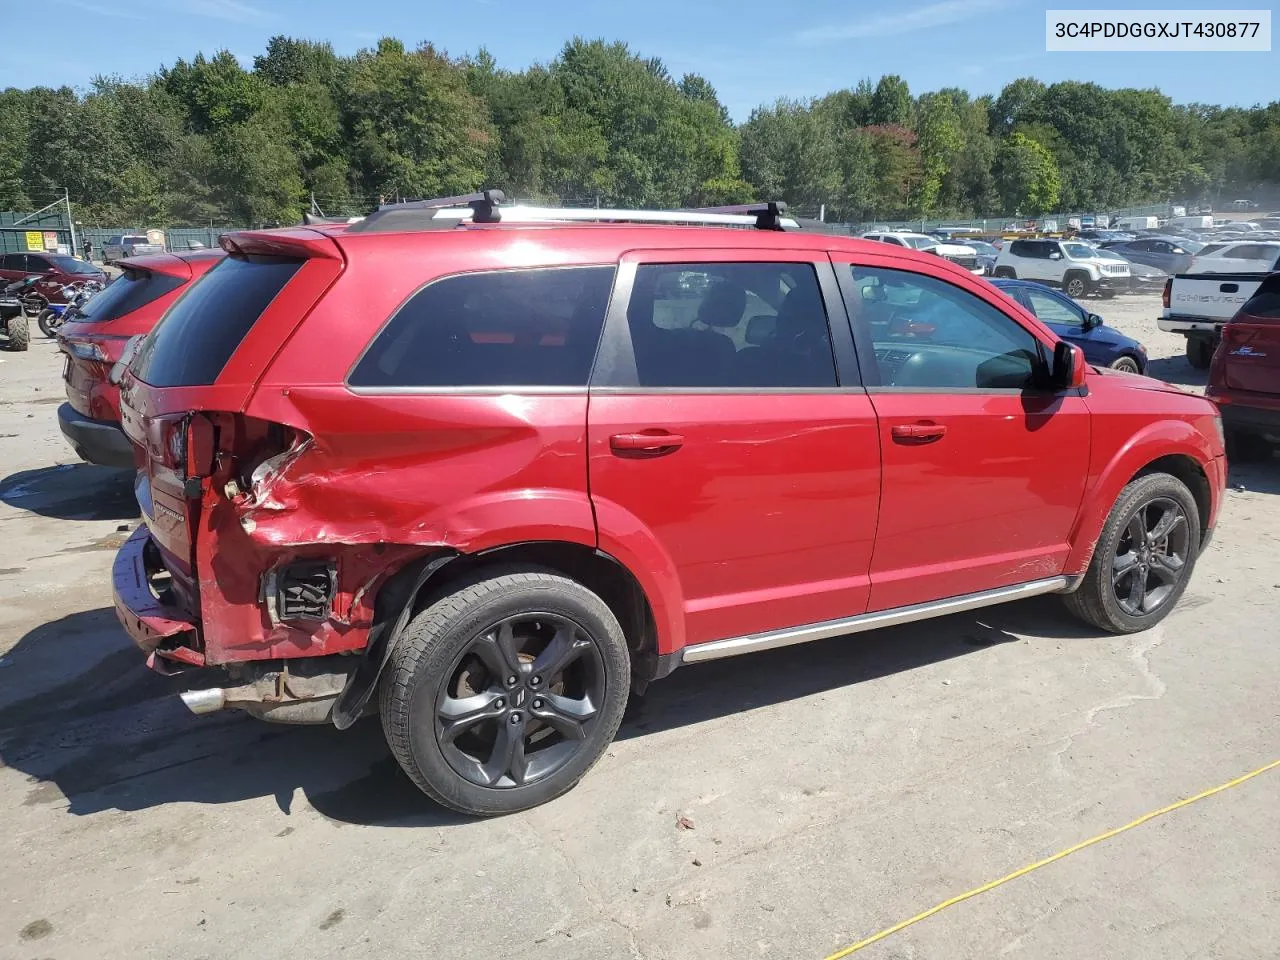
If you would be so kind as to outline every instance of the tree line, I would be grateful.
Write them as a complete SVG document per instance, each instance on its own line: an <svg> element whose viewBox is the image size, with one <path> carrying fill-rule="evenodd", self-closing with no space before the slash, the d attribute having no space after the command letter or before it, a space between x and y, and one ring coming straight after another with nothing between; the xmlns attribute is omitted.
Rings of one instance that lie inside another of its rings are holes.
<svg viewBox="0 0 1280 960"><path fill-rule="evenodd" d="M296 223L305 209L345 215L366 212L382 199L452 195L494 185L516 198L584 205L667 207L785 198L798 213L858 222L876 219L1108 210L1133 204L1221 199L1280 188L1280 101L1251 108L1175 104L1157 90L1108 90L1091 83L1016 79L993 98L951 88L914 95L902 77L886 76L810 100L777 100L735 126L709 80L691 72L676 79L658 58L643 58L622 43L573 39L553 61L518 71L502 69L487 52L456 59L426 43L412 50L391 37L352 56L338 56L329 44L277 36L247 70L229 51L181 60L140 81L99 77L87 91L42 87L0 91L0 208L31 210L68 191L83 223L151 225Z"/></svg>

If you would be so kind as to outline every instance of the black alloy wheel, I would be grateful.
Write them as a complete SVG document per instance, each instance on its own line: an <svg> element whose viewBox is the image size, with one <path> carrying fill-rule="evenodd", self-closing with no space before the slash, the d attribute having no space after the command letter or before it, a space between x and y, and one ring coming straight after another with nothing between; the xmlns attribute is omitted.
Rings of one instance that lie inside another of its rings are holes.
<svg viewBox="0 0 1280 960"><path fill-rule="evenodd" d="M600 649L580 625L556 614L541 612L510 616L479 634L464 648L437 698L434 731L445 759L458 774L480 787L516 788L550 776L565 766L589 739L604 699L605 673Z"/></svg>
<svg viewBox="0 0 1280 960"><path fill-rule="evenodd" d="M1202 509L1185 482L1167 473L1155 472L1136 476L1119 494L1096 542L1089 566L1077 585L1063 597L1068 610L1083 621L1109 633L1128 634L1152 628L1173 610L1190 580L1201 543Z"/></svg>
<svg viewBox="0 0 1280 960"><path fill-rule="evenodd" d="M1179 585L1189 557L1189 526L1183 506L1170 498L1160 497L1144 503L1134 512L1117 544L1111 563L1112 586L1118 605L1128 616L1141 617L1155 613L1169 600Z"/></svg>

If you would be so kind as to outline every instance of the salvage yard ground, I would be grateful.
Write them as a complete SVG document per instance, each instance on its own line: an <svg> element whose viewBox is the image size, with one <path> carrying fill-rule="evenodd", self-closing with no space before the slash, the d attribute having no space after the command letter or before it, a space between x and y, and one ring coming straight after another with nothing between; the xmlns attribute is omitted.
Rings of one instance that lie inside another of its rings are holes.
<svg viewBox="0 0 1280 960"><path fill-rule="evenodd" d="M347 731L271 726L231 713L193 718L173 695L179 683L147 672L111 613L110 558L136 514L128 474L78 464L58 433L54 413L63 396L55 347L39 337L28 354L0 353L0 809L0 958L218 958L374 956L580 958L821 957L924 909L1137 816L1280 759L1280 462L1234 470L1218 531L1178 609L1154 631L1125 638L1096 636L1065 616L1052 598L679 670L632 705L617 741L578 789L552 804L500 820L470 822L445 813L418 794L387 753L376 720ZM1280 769L1154 821L947 910L856 954L860 958L1274 958L1280 936ZM1155 331L1156 297L1094 303L1109 323L1147 342L1155 375L1195 388L1204 381L1182 358L1182 339Z"/></svg>

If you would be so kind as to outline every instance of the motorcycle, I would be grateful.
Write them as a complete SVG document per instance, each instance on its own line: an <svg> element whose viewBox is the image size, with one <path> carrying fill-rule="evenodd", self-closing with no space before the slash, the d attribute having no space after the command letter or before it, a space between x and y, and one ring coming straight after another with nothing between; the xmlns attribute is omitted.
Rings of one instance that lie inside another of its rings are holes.
<svg viewBox="0 0 1280 960"><path fill-rule="evenodd" d="M80 281L62 287L61 292L65 299L64 303L44 303L37 315L37 323L46 337L54 338L63 324L73 317L77 309L103 289L103 285L97 281Z"/></svg>

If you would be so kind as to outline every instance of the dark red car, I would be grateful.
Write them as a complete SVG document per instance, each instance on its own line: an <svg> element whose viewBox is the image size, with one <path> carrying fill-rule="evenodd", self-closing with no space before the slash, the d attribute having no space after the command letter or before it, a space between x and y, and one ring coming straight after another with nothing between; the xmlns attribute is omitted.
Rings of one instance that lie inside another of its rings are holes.
<svg viewBox="0 0 1280 960"><path fill-rule="evenodd" d="M108 278L103 270L90 262L74 257L52 253L25 252L0 254L0 286L31 276L39 276L40 280L30 292L49 303L66 303L68 298L64 291L65 286L88 281L95 281L105 284Z"/></svg>
<svg viewBox="0 0 1280 960"><path fill-rule="evenodd" d="M1223 328L1221 340L1212 358L1206 394L1219 405L1227 432L1228 447L1233 458L1245 460L1269 458L1280 442L1280 273L1272 273Z"/></svg>
<svg viewBox="0 0 1280 960"><path fill-rule="evenodd" d="M125 261L122 274L103 291L84 304L60 330L59 346L66 355L64 374L68 401L58 408L59 426L80 458L95 464L120 467L134 467L134 448L120 427L119 386L111 380L111 371L132 340L150 332L163 313L193 281L206 273L224 254L219 250L179 254L159 254Z"/></svg>
<svg viewBox="0 0 1280 960"><path fill-rule="evenodd" d="M1154 380L1087 368L1081 353L988 283L935 256L834 235L790 231L774 205L741 213L504 210L477 196L474 214L419 205L389 208L337 234L311 229L234 233L222 241L229 254L171 310L136 352L122 383L121 420L144 465L136 488L147 524L118 552L114 572L117 614L155 669L225 667L230 685L182 695L196 713L233 706L270 719L347 725L377 711L394 754L418 787L445 805L474 814L509 813L559 796L586 773L616 733L628 694L680 666L1052 593L1100 631L1146 630L1173 609L1214 526L1226 479L1221 423L1213 403Z"/></svg>

